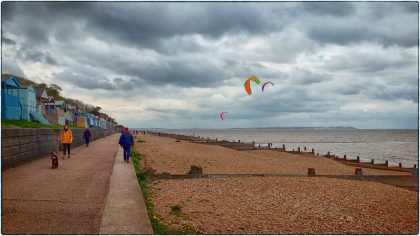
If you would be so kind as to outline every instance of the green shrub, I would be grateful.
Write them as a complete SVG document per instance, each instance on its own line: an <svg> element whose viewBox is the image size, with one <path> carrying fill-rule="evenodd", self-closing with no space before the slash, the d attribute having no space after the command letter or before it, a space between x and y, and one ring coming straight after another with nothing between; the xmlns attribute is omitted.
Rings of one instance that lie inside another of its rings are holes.
<svg viewBox="0 0 420 236"><path fill-rule="evenodd" d="M179 216L180 216L181 212L181 206L179 205L173 205L175 206L170 206L171 210L171 214L173 214Z"/></svg>
<svg viewBox="0 0 420 236"><path fill-rule="evenodd" d="M138 139L137 142L138 143L145 143L146 141L142 139Z"/></svg>

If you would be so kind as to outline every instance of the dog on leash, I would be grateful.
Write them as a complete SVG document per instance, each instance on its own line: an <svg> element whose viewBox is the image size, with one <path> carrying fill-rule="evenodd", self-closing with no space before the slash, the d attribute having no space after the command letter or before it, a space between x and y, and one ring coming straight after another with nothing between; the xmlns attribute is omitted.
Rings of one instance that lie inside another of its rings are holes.
<svg viewBox="0 0 420 236"><path fill-rule="evenodd" d="M52 168L53 169L57 168L58 166L58 157L57 153L53 152L49 153L51 154Z"/></svg>

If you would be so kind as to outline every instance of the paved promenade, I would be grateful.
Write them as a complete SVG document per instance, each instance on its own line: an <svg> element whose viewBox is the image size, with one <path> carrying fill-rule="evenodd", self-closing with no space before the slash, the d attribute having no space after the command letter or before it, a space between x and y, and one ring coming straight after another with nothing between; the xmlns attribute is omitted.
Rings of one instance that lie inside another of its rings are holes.
<svg viewBox="0 0 420 236"><path fill-rule="evenodd" d="M82 146L72 149L71 159L62 160L60 155L58 169L51 169L51 162L49 157L42 158L2 172L2 234L99 234L104 210L107 205L107 196L110 189L110 177L119 173L113 173L114 165L120 160L117 155L119 147L117 143L119 134L115 134L92 142L88 148ZM126 180L137 184L136 179L131 178ZM131 217L127 211L127 215L121 217ZM130 166L134 170L132 164L125 164ZM136 197L132 193L130 197ZM119 232L114 231L117 235ZM127 201L131 201L128 197Z"/></svg>
<svg viewBox="0 0 420 236"><path fill-rule="evenodd" d="M142 194L138 184L136 174L132 163L127 163L123 161L123 152L121 148L119 148L115 161L111 178L109 191L100 229L100 234L153 234L153 230L150 223Z"/></svg>

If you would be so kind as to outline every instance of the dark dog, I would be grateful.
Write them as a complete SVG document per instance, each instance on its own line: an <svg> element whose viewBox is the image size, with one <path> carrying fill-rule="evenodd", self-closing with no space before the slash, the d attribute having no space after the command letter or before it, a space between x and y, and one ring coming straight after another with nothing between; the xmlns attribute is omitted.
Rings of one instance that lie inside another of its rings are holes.
<svg viewBox="0 0 420 236"><path fill-rule="evenodd" d="M51 152L52 170L53 169L54 169L58 167L58 157L57 153L53 152Z"/></svg>

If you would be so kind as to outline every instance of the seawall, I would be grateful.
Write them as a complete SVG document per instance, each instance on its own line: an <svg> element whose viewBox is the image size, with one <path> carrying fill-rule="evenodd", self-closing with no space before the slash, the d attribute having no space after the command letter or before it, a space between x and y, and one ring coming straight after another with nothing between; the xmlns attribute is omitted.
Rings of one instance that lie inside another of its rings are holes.
<svg viewBox="0 0 420 236"><path fill-rule="evenodd" d="M2 140L1 149L2 147L1 159L2 169L13 167L31 160L46 156L52 151L58 151L60 147L60 135L61 129L14 129L6 128L2 130ZM76 147L85 143L83 136L84 129L72 129L73 135L73 140L72 147ZM101 138L114 133L115 131L100 129L91 129L92 136L91 141Z"/></svg>

